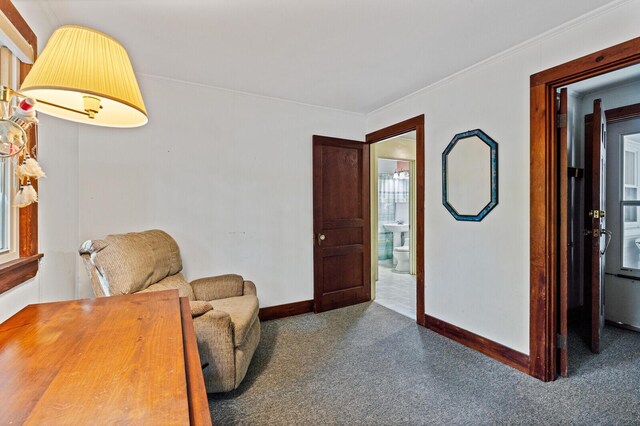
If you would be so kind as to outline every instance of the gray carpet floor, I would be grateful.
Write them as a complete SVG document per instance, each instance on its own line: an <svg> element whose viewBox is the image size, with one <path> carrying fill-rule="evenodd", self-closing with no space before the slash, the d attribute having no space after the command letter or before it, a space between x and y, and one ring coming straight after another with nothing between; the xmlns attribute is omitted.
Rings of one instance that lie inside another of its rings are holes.
<svg viewBox="0 0 640 426"><path fill-rule="evenodd" d="M524 374L419 326L406 317L373 302L320 314L308 314L263 323L263 334L246 378L240 388L231 393L211 395L209 401L214 424L286 425L291 424L569 424L640 424L640 333L610 327L606 327L601 354L592 355L577 335L570 336L571 377L550 383L543 383Z"/></svg>

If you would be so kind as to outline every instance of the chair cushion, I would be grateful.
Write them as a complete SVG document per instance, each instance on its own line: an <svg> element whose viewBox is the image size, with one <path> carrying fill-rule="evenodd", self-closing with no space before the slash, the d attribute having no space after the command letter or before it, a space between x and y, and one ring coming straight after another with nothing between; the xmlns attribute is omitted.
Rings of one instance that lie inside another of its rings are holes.
<svg viewBox="0 0 640 426"><path fill-rule="evenodd" d="M201 301L189 301L192 318L196 318L213 309L209 302Z"/></svg>
<svg viewBox="0 0 640 426"><path fill-rule="evenodd" d="M181 271L182 265L179 248L174 239L165 232L158 230L107 236L104 240L88 240L80 247L80 254L90 256L90 262L95 268L106 296L136 293L165 278Z"/></svg>
<svg viewBox="0 0 640 426"><path fill-rule="evenodd" d="M209 301L214 310L219 311L223 311L229 314L234 328L234 347L242 345L254 322L258 319L259 306L257 297L252 295L241 296L228 298Z"/></svg>

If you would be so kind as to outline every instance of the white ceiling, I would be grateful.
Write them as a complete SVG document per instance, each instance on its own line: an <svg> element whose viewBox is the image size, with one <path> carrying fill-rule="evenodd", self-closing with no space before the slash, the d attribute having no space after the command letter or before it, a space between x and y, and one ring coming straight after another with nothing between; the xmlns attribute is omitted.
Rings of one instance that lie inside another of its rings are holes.
<svg viewBox="0 0 640 426"><path fill-rule="evenodd" d="M612 1L608 0L340 0L14 0L16 6L35 28L40 38L46 40L56 26L67 24L85 25L109 34L125 44L137 72L350 111L367 113L548 30Z"/></svg>

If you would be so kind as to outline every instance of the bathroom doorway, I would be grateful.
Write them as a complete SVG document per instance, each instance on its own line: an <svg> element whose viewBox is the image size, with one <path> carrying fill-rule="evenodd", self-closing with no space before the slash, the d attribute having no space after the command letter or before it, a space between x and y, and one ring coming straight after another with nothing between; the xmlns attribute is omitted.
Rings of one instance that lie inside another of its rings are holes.
<svg viewBox="0 0 640 426"><path fill-rule="evenodd" d="M371 231L371 288L372 299L377 303L412 319L421 325L424 321L424 283L423 279L424 257L423 252L424 236L423 232L424 204L424 133L423 129L424 117L420 116L368 135L366 142L370 143Z"/></svg>

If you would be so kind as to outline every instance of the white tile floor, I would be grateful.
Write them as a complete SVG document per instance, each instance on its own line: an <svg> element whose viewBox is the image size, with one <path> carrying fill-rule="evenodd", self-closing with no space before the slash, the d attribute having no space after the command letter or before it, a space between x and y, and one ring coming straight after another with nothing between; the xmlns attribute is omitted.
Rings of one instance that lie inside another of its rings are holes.
<svg viewBox="0 0 640 426"><path fill-rule="evenodd" d="M376 284L375 302L410 318L416 320L416 280L415 275L395 273L391 271L391 267L382 263L379 266L379 279Z"/></svg>

